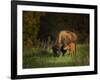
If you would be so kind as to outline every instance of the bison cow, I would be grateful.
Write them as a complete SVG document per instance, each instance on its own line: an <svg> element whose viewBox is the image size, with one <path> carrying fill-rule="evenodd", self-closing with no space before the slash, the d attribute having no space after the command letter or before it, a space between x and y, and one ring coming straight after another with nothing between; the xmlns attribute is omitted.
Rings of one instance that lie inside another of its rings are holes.
<svg viewBox="0 0 100 80"><path fill-rule="evenodd" d="M74 32L66 31L60 31L57 35L55 43L52 48L53 50L54 55L57 56L61 55L62 53L63 57L67 50L73 50L74 50L75 46L73 49L71 49L72 45L73 47L75 43L76 45L77 36ZM73 45L72 44L73 42ZM68 45L69 45L69 46L68 47Z"/></svg>

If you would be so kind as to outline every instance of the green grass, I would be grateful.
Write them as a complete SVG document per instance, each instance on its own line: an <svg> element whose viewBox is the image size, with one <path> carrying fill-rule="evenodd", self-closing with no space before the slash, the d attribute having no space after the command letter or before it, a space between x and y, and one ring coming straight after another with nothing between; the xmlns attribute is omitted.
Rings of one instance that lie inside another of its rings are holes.
<svg viewBox="0 0 100 80"><path fill-rule="evenodd" d="M48 50L44 49L40 48L42 49L39 49L35 48L29 49L24 48L23 51L23 68L36 68L51 67L56 67L71 66L82 66L89 65L89 46L86 44L78 44L77 47L76 56L71 56L67 54L64 56L54 57L53 54L52 49L46 49Z"/></svg>

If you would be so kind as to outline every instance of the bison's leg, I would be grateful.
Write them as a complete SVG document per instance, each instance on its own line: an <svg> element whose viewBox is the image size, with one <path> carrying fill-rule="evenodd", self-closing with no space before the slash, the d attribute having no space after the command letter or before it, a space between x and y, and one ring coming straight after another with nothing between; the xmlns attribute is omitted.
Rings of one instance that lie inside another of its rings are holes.
<svg viewBox="0 0 100 80"><path fill-rule="evenodd" d="M70 47L70 49L68 49L68 54L71 56L73 56L73 51Z"/></svg>
<svg viewBox="0 0 100 80"><path fill-rule="evenodd" d="M76 56L76 44L74 44L73 48L72 46L73 55Z"/></svg>
<svg viewBox="0 0 100 80"><path fill-rule="evenodd" d="M62 46L61 48L62 56L64 56L67 50L63 48L65 47Z"/></svg>
<svg viewBox="0 0 100 80"><path fill-rule="evenodd" d="M64 54L65 56L66 50L62 52L64 57Z"/></svg>
<svg viewBox="0 0 100 80"><path fill-rule="evenodd" d="M75 46L71 51L72 56L76 56Z"/></svg>
<svg viewBox="0 0 100 80"><path fill-rule="evenodd" d="M62 56L64 56L66 52L64 51L62 51Z"/></svg>
<svg viewBox="0 0 100 80"><path fill-rule="evenodd" d="M69 50L70 57L71 55L72 57L72 53L73 54L71 50Z"/></svg>
<svg viewBox="0 0 100 80"><path fill-rule="evenodd" d="M74 51L76 57L76 42L75 44L75 50Z"/></svg>
<svg viewBox="0 0 100 80"><path fill-rule="evenodd" d="M72 56L76 55L75 54L74 49L72 52Z"/></svg>
<svg viewBox="0 0 100 80"><path fill-rule="evenodd" d="M67 48L67 54L70 55L71 55L71 49L69 48Z"/></svg>

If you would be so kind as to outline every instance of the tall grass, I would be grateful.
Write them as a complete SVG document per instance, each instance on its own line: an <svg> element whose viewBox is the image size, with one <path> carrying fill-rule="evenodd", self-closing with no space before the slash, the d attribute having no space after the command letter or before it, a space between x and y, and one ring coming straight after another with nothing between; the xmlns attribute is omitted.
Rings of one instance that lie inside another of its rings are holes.
<svg viewBox="0 0 100 80"><path fill-rule="evenodd" d="M55 57L54 58L53 53L51 48L44 49L46 48L29 48L31 49L27 48L24 48L23 51L23 68L36 68L51 67L56 67L71 66L82 66L89 65L89 61L90 63L89 58L89 46L86 44L78 44L77 47L76 56L71 56L66 53L66 55L64 56Z"/></svg>

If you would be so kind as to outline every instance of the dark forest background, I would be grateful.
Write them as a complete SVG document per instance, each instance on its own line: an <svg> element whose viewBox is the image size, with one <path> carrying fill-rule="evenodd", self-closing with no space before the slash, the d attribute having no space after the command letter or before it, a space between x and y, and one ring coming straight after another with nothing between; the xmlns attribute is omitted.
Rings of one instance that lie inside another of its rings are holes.
<svg viewBox="0 0 100 80"><path fill-rule="evenodd" d="M71 31L76 33L78 37L78 39L77 43L89 43L89 14L84 14L68 13L61 13L47 12L43 12L27 11L23 11L23 47L30 47L28 48L37 47L46 47L48 45L52 45L54 43L56 36L59 31L64 30Z"/></svg>

